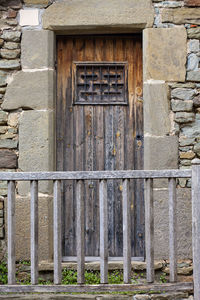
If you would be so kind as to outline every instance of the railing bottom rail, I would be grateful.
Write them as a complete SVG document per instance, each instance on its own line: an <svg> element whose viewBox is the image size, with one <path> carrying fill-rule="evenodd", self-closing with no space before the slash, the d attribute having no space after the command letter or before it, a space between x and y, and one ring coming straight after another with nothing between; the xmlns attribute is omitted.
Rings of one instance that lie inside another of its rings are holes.
<svg viewBox="0 0 200 300"><path fill-rule="evenodd" d="M183 291L188 292L193 292L193 283L187 282L181 282L177 283L173 283L153 284L138 284L140 285L132 284L110 284L88 285L0 285L0 293L22 293L26 292L37 293L71 293L100 292L158 292L179 292Z"/></svg>

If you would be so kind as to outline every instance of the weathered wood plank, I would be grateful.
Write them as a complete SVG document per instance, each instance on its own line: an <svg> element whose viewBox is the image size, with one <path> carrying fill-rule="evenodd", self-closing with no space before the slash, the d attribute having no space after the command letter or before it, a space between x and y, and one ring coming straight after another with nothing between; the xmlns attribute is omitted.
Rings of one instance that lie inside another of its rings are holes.
<svg viewBox="0 0 200 300"><path fill-rule="evenodd" d="M176 191L176 179L174 178L170 178L169 181L169 249L170 269L170 282L176 282L177 280L177 213L176 208L177 210Z"/></svg>
<svg viewBox="0 0 200 300"><path fill-rule="evenodd" d="M147 282L150 283L154 282L154 218L153 197L153 179L146 179L145 182L145 232L146 252L147 273Z"/></svg>
<svg viewBox="0 0 200 300"><path fill-rule="evenodd" d="M107 197L107 186L106 181L102 180L101 182L100 180L99 191L100 211L100 269L101 283L108 283L108 216Z"/></svg>
<svg viewBox="0 0 200 300"><path fill-rule="evenodd" d="M194 289L194 300L199 300L200 298L200 159L195 159L194 161L193 159L192 172L192 234L193 256L193 269Z"/></svg>
<svg viewBox="0 0 200 300"><path fill-rule="evenodd" d="M30 206L31 210L30 215L31 213L31 246L30 244L31 252L31 284L35 285L38 284L38 181L31 181L30 185L31 189L31 202Z"/></svg>
<svg viewBox="0 0 200 300"><path fill-rule="evenodd" d="M7 227L8 225L7 231L8 239L7 243L8 251L8 284L12 285L16 283L15 275L16 271L15 260L15 237L16 239L15 232L15 182L13 181L8 181L8 195L7 202L8 200L7 209Z"/></svg>
<svg viewBox="0 0 200 300"><path fill-rule="evenodd" d="M123 244L124 270L123 268L124 276L124 283L130 283L131 277L131 237L130 235L131 231L130 224L130 210L129 191L129 181L125 179L123 182L122 200L123 204Z"/></svg>
<svg viewBox="0 0 200 300"><path fill-rule="evenodd" d="M61 231L61 182L60 180L56 180L55 182L54 180L54 284L59 284L61 283L62 275L62 269L61 265L62 257L62 249L61 244L62 246Z"/></svg>
<svg viewBox="0 0 200 300"><path fill-rule="evenodd" d="M94 285L39 285L35 286L27 285L16 285L12 286L4 285L0 285L0 292L8 293L9 292L20 293L24 292L47 293L57 292L58 293L64 292L73 293L96 292L123 292L127 291L132 292L137 292L141 291L148 292L152 291L157 292L178 292L182 291L191 292L193 291L193 283L186 283L183 282L179 283L171 284L173 283L157 284L149 284L145 285L141 284L137 285L131 284L127 284L117 285L119 284L112 285L108 284Z"/></svg>
<svg viewBox="0 0 200 300"><path fill-rule="evenodd" d="M85 236L84 227L85 229L84 222L85 224L84 217L84 209L85 211L84 202L81 197L82 189L82 181L77 181L76 186L76 191L77 211L77 234L76 232L77 240L77 282L82 285L85 281L84 270L85 272Z"/></svg>
<svg viewBox="0 0 200 300"><path fill-rule="evenodd" d="M43 180L89 180L94 179L92 180L109 179L120 179L153 178L191 178L192 171L188 169L189 170L158 170L160 171L152 170L134 170L112 171L74 171L68 172L70 171L64 172L0 172L0 180L9 181L9 180L20 181Z"/></svg>

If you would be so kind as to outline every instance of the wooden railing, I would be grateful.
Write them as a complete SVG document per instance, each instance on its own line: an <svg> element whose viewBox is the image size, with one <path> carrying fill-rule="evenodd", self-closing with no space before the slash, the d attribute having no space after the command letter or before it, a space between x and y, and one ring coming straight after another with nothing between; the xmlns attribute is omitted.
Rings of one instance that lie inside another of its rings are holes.
<svg viewBox="0 0 200 300"><path fill-rule="evenodd" d="M8 181L7 229L8 251L8 285L0 285L0 292L64 292L125 291L152 290L193 290L193 283L176 283L177 279L176 211L176 182L177 178L192 178L192 183L193 191L192 195L193 207L193 237L194 271L194 282L195 300L200 299L200 191L200 166L199 161L194 160L193 170L170 170L148 171L137 170L131 171L91 171L57 172L31 172L26 173L18 172L14 173L4 172L0 173L0 180ZM100 234L100 267L101 285L85 285L84 270L85 270L84 235L84 201L81 201L81 196L84 180L99 180ZM38 285L38 182L43 180L53 181L54 191L54 206L53 210L54 226L54 284L47 286ZM16 285L15 273L15 181L30 181L31 201L31 210L30 214L31 222L31 285L27 286L20 285ZM170 280L171 284L152 284L154 281L154 222L153 189L153 180L160 178L168 178L169 204L169 249L170 271ZM61 225L61 184L63 180L72 180L76 181L77 225L76 229L77 241L77 285L61 285L62 274ZM124 285L108 285L108 218L107 195L107 180L123 179L123 185L122 195L123 205L123 263ZM137 285L131 284L131 236L129 192L129 179L144 179L145 183L145 237L146 259L147 285Z"/></svg>

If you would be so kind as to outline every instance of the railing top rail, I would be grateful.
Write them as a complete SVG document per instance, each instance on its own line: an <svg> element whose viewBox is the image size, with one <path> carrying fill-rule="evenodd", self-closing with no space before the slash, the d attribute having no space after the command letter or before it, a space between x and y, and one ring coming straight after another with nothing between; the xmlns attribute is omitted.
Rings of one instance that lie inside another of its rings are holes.
<svg viewBox="0 0 200 300"><path fill-rule="evenodd" d="M0 181L7 181L14 180L21 181L44 180L91 180L114 179L134 179L157 178L189 178L193 175L191 169L185 170L172 169L174 170L125 170L119 171L121 170L115 171L80 171L50 172L0 172Z"/></svg>

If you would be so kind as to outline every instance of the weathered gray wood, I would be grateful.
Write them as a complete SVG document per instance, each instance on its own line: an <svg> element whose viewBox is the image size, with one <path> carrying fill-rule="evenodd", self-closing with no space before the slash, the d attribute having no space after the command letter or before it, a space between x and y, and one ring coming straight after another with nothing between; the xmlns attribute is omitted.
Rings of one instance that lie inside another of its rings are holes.
<svg viewBox="0 0 200 300"><path fill-rule="evenodd" d="M146 179L145 182L145 234L146 250L146 254L147 274L147 282L150 283L154 282L154 218L153 197L153 179Z"/></svg>
<svg viewBox="0 0 200 300"><path fill-rule="evenodd" d="M100 213L100 269L101 283L108 283L108 215L107 196L107 186L106 181L102 180L103 181L100 181L99 189Z"/></svg>
<svg viewBox="0 0 200 300"><path fill-rule="evenodd" d="M15 180L23 181L32 180L74 180L89 180L94 179L98 180L103 179L116 179L147 178L191 178L192 170L157 170L159 171L153 170L126 170L122 171L78 171L56 172L0 172L0 180L6 180L4 181Z"/></svg>
<svg viewBox="0 0 200 300"><path fill-rule="evenodd" d="M31 210L30 215L31 213L31 246L30 244L31 252L31 283L35 285L38 284L38 181L31 181L31 201L30 206Z"/></svg>
<svg viewBox="0 0 200 300"><path fill-rule="evenodd" d="M7 217L7 226L8 226L7 230L8 240L7 244L8 250L8 284L12 285L16 283L15 274L16 270L15 261L15 215L15 182L13 181L8 181L8 190Z"/></svg>
<svg viewBox="0 0 200 300"><path fill-rule="evenodd" d="M100 261L100 257L98 256L85 256L85 262L98 262ZM77 257L73 256L64 256L62 259L63 262L75 262L77 261ZM108 257L108 261L110 262L114 261L119 262L123 261L123 257ZM144 261L144 257L131 257L131 261Z"/></svg>
<svg viewBox="0 0 200 300"><path fill-rule="evenodd" d="M177 280L177 218L177 214L176 207L177 209L176 193L176 179L174 178L169 178L169 249L170 269L170 282L176 282Z"/></svg>
<svg viewBox="0 0 200 300"><path fill-rule="evenodd" d="M85 240L84 227L85 229L84 222L84 201L82 201L81 192L82 194L82 181L77 181L76 186L76 191L77 211L77 234L76 232L77 240L77 281L79 284L83 284L85 281L84 273L85 269Z"/></svg>
<svg viewBox="0 0 200 300"><path fill-rule="evenodd" d="M130 232L131 234L130 221L130 210L129 191L129 182L126 178L123 182L122 200L123 202L123 245L124 269L123 268L124 275L124 283L130 283L131 277L131 239Z"/></svg>
<svg viewBox="0 0 200 300"><path fill-rule="evenodd" d="M27 285L16 285L12 286L4 285L0 285L0 292L8 293L9 292L20 293L24 292L47 293L57 292L58 293L64 292L73 293L96 292L135 292L144 291L149 292L147 291L162 292L160 291L169 292L178 292L182 291L191 292L193 291L193 283L188 283L183 282L179 283L172 284L174 283L156 284L149 284L145 285L141 284L137 285L131 284L116 284L112 285L108 284L94 285L39 285L35 286Z"/></svg>
<svg viewBox="0 0 200 300"><path fill-rule="evenodd" d="M54 180L54 284L59 284L61 283L62 275L62 266L61 268L62 256L61 237L61 182L60 180L56 180L55 182Z"/></svg>
<svg viewBox="0 0 200 300"><path fill-rule="evenodd" d="M195 159L192 163L193 163L192 168L192 233L193 255L193 269L194 289L194 300L199 300L200 298L200 161L199 159Z"/></svg>

